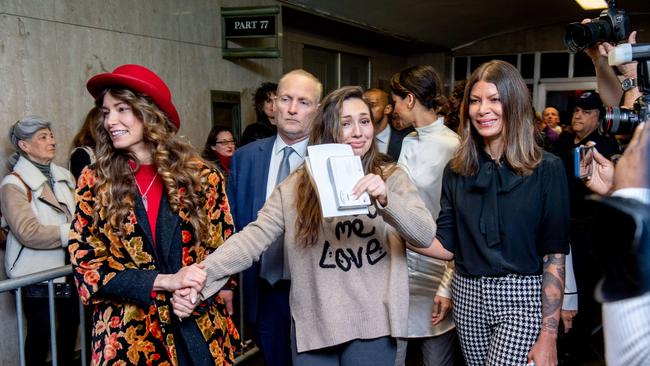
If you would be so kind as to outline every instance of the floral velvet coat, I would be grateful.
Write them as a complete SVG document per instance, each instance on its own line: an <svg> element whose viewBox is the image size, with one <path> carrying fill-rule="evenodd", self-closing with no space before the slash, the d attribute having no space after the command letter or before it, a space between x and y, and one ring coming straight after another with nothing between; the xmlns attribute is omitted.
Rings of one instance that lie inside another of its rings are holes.
<svg viewBox="0 0 650 366"><path fill-rule="evenodd" d="M179 252L169 253L170 261L176 261L178 268L200 262L230 236L233 230L233 224L222 180L217 172L206 168L202 173L208 177L203 192L211 237L210 242L196 243L194 231L188 219L188 212L182 208L178 214L171 213L164 193L160 210L166 209L175 225L167 225L175 234L157 236L157 250L152 246L146 213L139 199L122 225L126 234L121 238L106 230L106 212L102 209L97 213L97 222L93 219L97 197L94 191L95 172L86 168L79 179L76 195L77 206L71 229L69 249L78 291L83 303L93 308L92 350L92 365L178 365L174 335L179 333L178 320L173 318L169 292L151 292L155 276L159 273L172 273L161 258L161 242L168 236L177 238L175 244ZM239 345L239 335L220 298L214 296L199 304L190 319L198 325L197 338L206 342L215 365L232 365L234 361L234 351ZM193 354L192 344L186 342L189 352Z"/></svg>

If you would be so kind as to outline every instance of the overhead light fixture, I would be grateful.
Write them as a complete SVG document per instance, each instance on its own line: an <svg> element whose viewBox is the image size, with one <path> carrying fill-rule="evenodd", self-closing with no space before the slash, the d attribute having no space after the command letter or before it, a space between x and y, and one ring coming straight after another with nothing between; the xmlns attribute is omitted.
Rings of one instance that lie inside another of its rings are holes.
<svg viewBox="0 0 650 366"><path fill-rule="evenodd" d="M576 1L584 10L588 10L603 9L607 8L607 2L604 0L576 0Z"/></svg>

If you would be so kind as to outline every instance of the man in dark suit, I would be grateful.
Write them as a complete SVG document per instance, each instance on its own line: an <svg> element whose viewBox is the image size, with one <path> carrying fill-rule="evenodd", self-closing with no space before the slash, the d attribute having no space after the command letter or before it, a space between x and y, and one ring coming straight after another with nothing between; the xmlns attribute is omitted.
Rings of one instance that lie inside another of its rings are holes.
<svg viewBox="0 0 650 366"><path fill-rule="evenodd" d="M396 161L399 159L403 138L414 130L411 126L402 130L397 130L391 127L389 123L390 117L393 112L393 106L389 98L389 94L381 89L375 88L370 88L364 94L364 99L370 104L375 130L375 141L380 152L388 155Z"/></svg>
<svg viewBox="0 0 650 366"><path fill-rule="evenodd" d="M256 219L258 213L273 190L287 175L302 163L305 155L312 121L318 107L322 92L322 85L318 79L304 70L292 70L279 80L277 95L274 99L274 111L277 128L277 135L253 142L237 150L233 156L228 186L228 197L236 228L241 229ZM284 260L283 242L279 241L270 246L263 254L259 262L244 272L243 287L246 318L255 326L257 342L263 352L266 366L291 366L290 333L289 290L290 286L289 275Z"/></svg>

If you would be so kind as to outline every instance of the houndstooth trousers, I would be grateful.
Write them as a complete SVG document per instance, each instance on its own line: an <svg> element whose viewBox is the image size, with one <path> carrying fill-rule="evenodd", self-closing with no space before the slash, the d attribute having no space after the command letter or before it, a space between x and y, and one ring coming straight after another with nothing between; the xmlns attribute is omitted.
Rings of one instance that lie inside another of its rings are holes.
<svg viewBox="0 0 650 366"><path fill-rule="evenodd" d="M452 283L453 297L453 314L464 357L468 366L524 366L527 362L527 355L535 342L541 329L541 275L525 276L513 274L501 277L468 277L455 273Z"/></svg>

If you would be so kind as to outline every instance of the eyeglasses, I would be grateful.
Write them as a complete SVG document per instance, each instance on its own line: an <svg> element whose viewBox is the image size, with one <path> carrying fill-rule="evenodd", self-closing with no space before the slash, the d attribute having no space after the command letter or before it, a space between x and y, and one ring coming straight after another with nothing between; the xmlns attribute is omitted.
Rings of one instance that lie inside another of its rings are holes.
<svg viewBox="0 0 650 366"><path fill-rule="evenodd" d="M220 140L222 141L218 141L214 142L217 144L226 145L236 145L235 140Z"/></svg>

